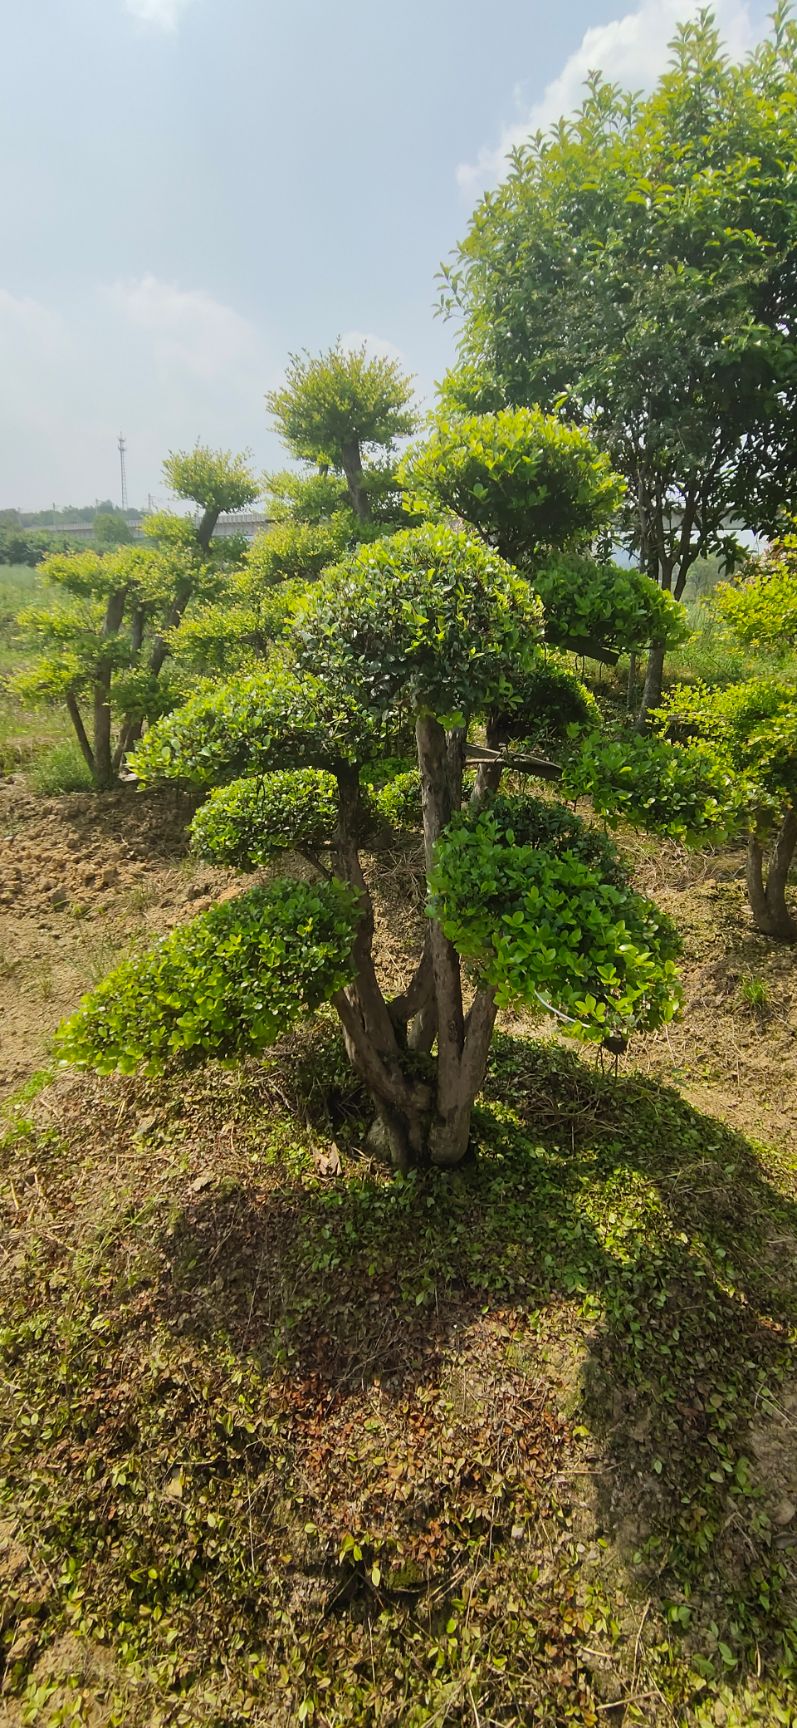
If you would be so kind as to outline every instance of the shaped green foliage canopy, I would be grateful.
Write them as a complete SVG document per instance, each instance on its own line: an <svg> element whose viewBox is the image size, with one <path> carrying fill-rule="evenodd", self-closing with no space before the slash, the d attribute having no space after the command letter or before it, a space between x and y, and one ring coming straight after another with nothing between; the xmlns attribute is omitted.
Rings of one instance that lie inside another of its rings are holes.
<svg viewBox="0 0 797 1728"><path fill-rule="evenodd" d="M357 918L356 896L341 882L310 883L285 881L220 904L169 935L151 953L117 967L61 1029L58 1045L66 1060L104 1072L131 1072L141 1066L155 1073L173 1056L244 1055L270 1046L303 1013L312 1011L350 980L354 969L352 950Z"/></svg>
<svg viewBox="0 0 797 1728"><path fill-rule="evenodd" d="M623 487L607 456L597 452L587 432L531 407L479 414L439 416L427 441L408 452L399 470L408 505L445 518L453 516L473 527L487 542L530 577L545 606L546 640L569 650L615 660L621 650L644 647L658 638L672 645L687 634L683 610L645 574L586 555L585 547L610 529L622 501Z"/></svg>
<svg viewBox="0 0 797 1728"><path fill-rule="evenodd" d="M498 1004L553 1007L582 1038L599 1038L612 1031L628 1034L637 1024L660 1024L673 1017L680 1000L675 963L681 944L669 920L640 895L633 893L608 844L572 817L568 823L548 819L548 807L527 799L498 799L455 818L440 842L431 879L432 909L447 936L495 990Z"/></svg>
<svg viewBox="0 0 797 1728"><path fill-rule="evenodd" d="M344 691L364 715L403 717L425 709L442 719L471 715L501 700L511 704L514 678L531 663L542 628L542 606L531 588L500 557L473 538L445 527L430 526L398 534L364 547L328 572L297 612L294 631L297 665L321 679L329 689Z"/></svg>
<svg viewBox="0 0 797 1728"><path fill-rule="evenodd" d="M193 821L193 843L203 855L245 871L260 870L279 851L299 851L318 874L313 883L285 881L206 915L141 961L128 963L87 1002L65 1031L65 1050L77 1060L126 1067L175 1055L261 1047L323 998L334 1001L350 1056L372 1098L378 1129L394 1163L457 1164L467 1149L473 1100L482 1082L498 1005L509 1000L556 1012L575 1034L601 1041L613 1030L658 1025L678 1009L674 934L655 909L633 891L610 843L556 805L493 797L505 759L489 748L470 789L465 786L471 730L484 723L496 735L544 738L551 748L595 725L595 705L569 670L542 646L543 607L530 582L481 538L443 524L430 524L356 547L303 590L291 606L279 647L257 673L208 687L150 729L134 759L141 780L181 779L211 794ZM429 886L428 936L407 987L388 1003L380 987L373 950L376 915L359 850L379 845L387 823L401 830L421 816ZM418 766L373 792L374 765L413 750ZM560 771L551 760L509 755L548 778Z"/></svg>

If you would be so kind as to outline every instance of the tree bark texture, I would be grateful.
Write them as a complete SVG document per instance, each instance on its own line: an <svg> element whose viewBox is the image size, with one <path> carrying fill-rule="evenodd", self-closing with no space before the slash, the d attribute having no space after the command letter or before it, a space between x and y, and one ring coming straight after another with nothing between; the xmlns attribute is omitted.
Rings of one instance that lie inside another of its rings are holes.
<svg viewBox="0 0 797 1728"><path fill-rule="evenodd" d="M350 439L343 445L341 454L344 473L353 510L359 521L367 523L371 518L370 502L365 488L360 445L358 439Z"/></svg>
<svg viewBox="0 0 797 1728"><path fill-rule="evenodd" d="M797 943L797 921L789 908L786 897L789 873L797 845L797 810L789 809L786 813L777 834L765 867L764 847L755 833L749 834L746 871L747 892L756 928L763 934L775 940L788 943Z"/></svg>
<svg viewBox="0 0 797 1728"><path fill-rule="evenodd" d="M93 695L93 770L95 785L98 790L108 790L114 783L114 769L112 745L111 683L112 679L112 661L108 655L100 653L95 672ZM106 640L118 634L124 614L126 594L123 590L111 593L108 598L102 635Z"/></svg>
<svg viewBox="0 0 797 1728"><path fill-rule="evenodd" d="M336 870L359 894L361 911L353 948L355 978L332 999L341 1021L348 1056L370 1093L377 1119L368 1142L402 1171L423 1162L449 1167L461 1162L469 1146L473 1102L484 1080L496 1010L492 990L478 990L467 1017L464 1012L459 957L437 922L430 919L422 956L405 990L388 1003L380 988L373 960L374 914L358 851L360 787L357 769L347 764L338 764L339 815L336 848ZM431 716L418 720L417 735L422 782L427 863L431 864L436 844L461 796L465 738L458 731L448 735ZM436 1038L437 1054L433 1068L417 1059L430 1054Z"/></svg>

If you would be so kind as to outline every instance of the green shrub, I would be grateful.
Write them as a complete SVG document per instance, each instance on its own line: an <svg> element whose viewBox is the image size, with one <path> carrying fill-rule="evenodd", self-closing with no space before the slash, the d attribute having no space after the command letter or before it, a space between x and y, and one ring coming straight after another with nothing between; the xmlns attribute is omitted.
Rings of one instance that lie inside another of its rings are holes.
<svg viewBox="0 0 797 1728"><path fill-rule="evenodd" d="M554 644L588 654L598 644L613 650L642 649L656 638L673 647L687 637L688 627L684 608L641 571L612 563L600 564L590 558L572 553L559 553L535 569L533 580L545 608L547 638Z"/></svg>
<svg viewBox="0 0 797 1728"><path fill-rule="evenodd" d="M145 956L119 965L83 1003L59 1033L59 1052L67 1061L104 1072L131 1072L141 1065L152 1074L178 1053L195 1057L243 1055L270 1046L301 1014L311 1011L352 978L351 951L356 917L357 897L344 883L284 881L216 905L189 924L177 928Z"/></svg>
<svg viewBox="0 0 797 1728"><path fill-rule="evenodd" d="M408 451L399 471L410 507L450 519L452 515L467 522L499 548L502 556L520 565L539 550L588 539L611 521L622 495L622 485L605 454L599 453L587 432L535 407L516 407L478 415L441 415L424 443Z"/></svg>
<svg viewBox="0 0 797 1728"><path fill-rule="evenodd" d="M514 705L510 712L497 712L491 718L502 741L526 741L539 750L553 750L566 738L573 727L583 730L596 728L600 723L600 713L594 696L569 668L550 656L540 655L517 684Z"/></svg>
<svg viewBox="0 0 797 1728"><path fill-rule="evenodd" d="M449 719L504 702L511 703L514 675L533 659L542 627L542 606L527 582L476 537L445 527L428 527L400 533L364 546L320 577L297 612L295 634L297 664L333 691L344 690L366 715L383 715L396 722L423 709Z"/></svg>
<svg viewBox="0 0 797 1728"><path fill-rule="evenodd" d="M656 737L629 735L614 739L596 733L585 740L566 763L560 790L568 797L589 796L597 813L612 825L622 821L681 840L733 831L739 820L739 791L728 765L710 743L693 742L688 748Z"/></svg>
<svg viewBox="0 0 797 1728"><path fill-rule="evenodd" d="M44 751L32 764L29 771L29 779L36 792L44 796L54 796L65 793L89 791L93 790L93 776L76 742L66 740Z"/></svg>
<svg viewBox="0 0 797 1728"><path fill-rule="evenodd" d="M376 794L376 803L379 813L390 826L398 830L418 830L422 822L420 773L415 769L398 774Z"/></svg>
<svg viewBox="0 0 797 1728"><path fill-rule="evenodd" d="M261 868L282 850L317 851L332 844L337 826L337 787L334 775L323 770L309 768L265 774L255 779L243 779L215 790L194 817L191 830L192 842L199 855L218 863L246 870Z"/></svg>
<svg viewBox="0 0 797 1728"><path fill-rule="evenodd" d="M551 1008L569 1022L571 1030L584 1039L601 1041L610 1031L628 1032L637 1026L654 1027L672 1019L682 1002L674 964L681 944L667 916L627 885L618 866L615 881L607 881L597 857L589 857L594 841L582 824L550 832L536 800L526 819L523 799L507 800L455 817L439 842L435 867L430 878L433 914L463 957L474 964L480 981L495 987L499 1006L521 1002L534 1010ZM534 842L538 835L545 849L541 851Z"/></svg>

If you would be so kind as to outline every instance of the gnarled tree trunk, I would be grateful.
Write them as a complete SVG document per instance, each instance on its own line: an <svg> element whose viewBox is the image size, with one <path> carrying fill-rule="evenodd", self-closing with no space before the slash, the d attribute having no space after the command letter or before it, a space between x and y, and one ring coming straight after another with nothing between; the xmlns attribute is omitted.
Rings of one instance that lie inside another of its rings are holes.
<svg viewBox="0 0 797 1728"><path fill-rule="evenodd" d="M493 991L479 989L467 1015L464 1011L459 957L437 922L430 919L422 956L407 988L388 1005L378 984L373 957L374 916L370 895L363 875L356 841L360 793L357 769L341 763L337 771L340 816L336 845L336 870L360 895L361 915L354 945L355 978L332 999L342 1024L348 1056L371 1094L377 1118L368 1142L401 1170L424 1162L450 1167L462 1162L469 1145L473 1102L483 1083L496 1012ZM460 801L465 742L463 733L447 734L434 718L418 720L417 734L423 793L425 845L429 865L438 839ZM417 1056L429 1054L437 1040L436 1064L428 1073L419 1068Z"/></svg>
<svg viewBox="0 0 797 1728"><path fill-rule="evenodd" d="M788 809L772 846L765 874L765 858L762 843L754 832L749 834L746 871L747 892L756 927L763 934L775 940L790 943L797 943L797 921L790 911L786 899L786 893L790 868L797 846L797 810Z"/></svg>
<svg viewBox="0 0 797 1728"><path fill-rule="evenodd" d="M665 644L661 642L653 642L650 647L647 661L639 720L640 729L646 727L649 714L661 704L663 689L663 679L665 655Z"/></svg>
<svg viewBox="0 0 797 1728"><path fill-rule="evenodd" d="M358 439L351 439L342 446L342 463L352 507L358 519L365 524L371 517L370 502L365 488L360 445Z"/></svg>
<svg viewBox="0 0 797 1728"><path fill-rule="evenodd" d="M429 1155L432 1163L449 1167L460 1163L468 1148L473 1102L483 1082L496 1013L493 992L488 990L478 992L466 1021L464 1014L459 956L437 921L432 919L430 939L437 1014L437 1079L434 1113L429 1132ZM432 715L423 715L417 720L416 735L421 780L424 836L428 871L432 866L436 844L453 814L452 783L461 785L464 737L449 751L444 729Z"/></svg>
<svg viewBox="0 0 797 1728"><path fill-rule="evenodd" d="M93 692L93 775L96 788L101 791L110 789L115 778L112 744L111 685L113 667L110 657L101 654L96 665ZM109 594L103 628L103 637L107 639L118 634L124 613L126 593L123 589Z"/></svg>

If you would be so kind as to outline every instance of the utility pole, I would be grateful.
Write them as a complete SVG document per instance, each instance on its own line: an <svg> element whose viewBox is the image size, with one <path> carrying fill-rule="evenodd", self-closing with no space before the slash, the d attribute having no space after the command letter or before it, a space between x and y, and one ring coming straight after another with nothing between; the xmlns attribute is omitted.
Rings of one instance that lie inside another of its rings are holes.
<svg viewBox="0 0 797 1728"><path fill-rule="evenodd" d="M121 497L122 509L125 513L128 507L126 465L126 441L124 435L120 434L118 440L118 447L120 459L121 485Z"/></svg>

